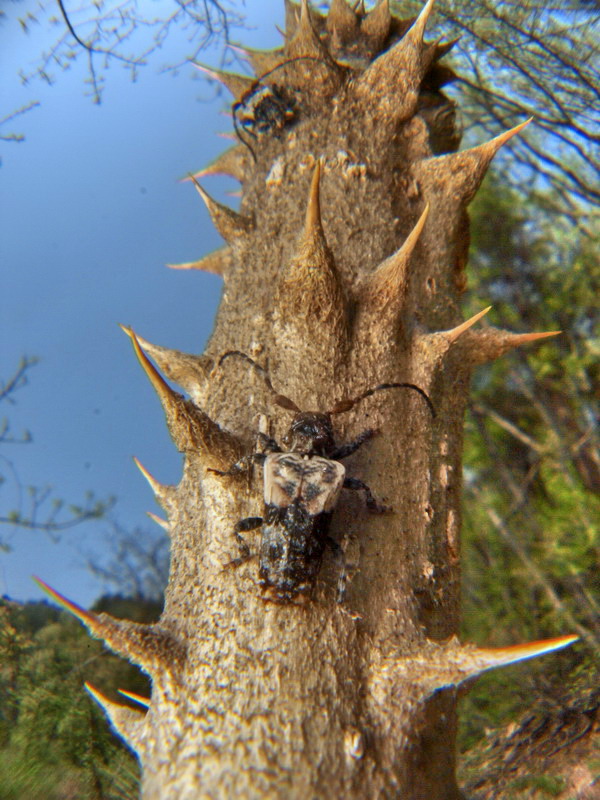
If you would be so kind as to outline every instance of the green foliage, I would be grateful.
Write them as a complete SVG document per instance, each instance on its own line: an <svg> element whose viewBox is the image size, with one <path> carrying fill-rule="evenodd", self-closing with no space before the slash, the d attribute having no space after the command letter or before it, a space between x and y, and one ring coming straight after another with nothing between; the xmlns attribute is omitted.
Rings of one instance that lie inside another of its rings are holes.
<svg viewBox="0 0 600 800"><path fill-rule="evenodd" d="M515 780L508 789L518 790L520 792L525 789L536 789L544 796L551 797L555 797L561 793L565 788L565 782L563 779L550 776L530 776Z"/></svg>
<svg viewBox="0 0 600 800"><path fill-rule="evenodd" d="M463 705L462 748L470 746L488 730L517 715L534 694L552 695L562 683L570 681L569 671L600 650L600 587L597 569L600 522L600 458L598 454L597 406L599 331L600 248L575 228L550 222L543 209L506 189L492 172L472 206L473 234L470 274L471 305L465 316L492 302L491 324L521 332L562 329L561 335L512 352L475 375L473 398L466 424L463 546L464 562L464 638L492 647L573 632L582 636L583 644L538 665L514 668L483 677Z"/></svg>
<svg viewBox="0 0 600 800"><path fill-rule="evenodd" d="M65 800L70 797L79 800L132 800L137 797L138 767L133 756L111 732L102 713L83 688L84 681L88 681L121 704L126 702L115 690L120 688L146 695L150 693L147 679L126 662L108 653L100 642L93 640L75 619L44 603L20 605L3 601L0 608L0 800ZM131 602L118 598L114 609L107 597L98 603L112 613L121 611L136 619L154 619L160 610L157 603L148 608L133 608Z"/></svg>
<svg viewBox="0 0 600 800"><path fill-rule="evenodd" d="M489 730L484 740L463 754L460 763L460 781L467 797L510 798L517 800L543 800L556 794L574 799L574 795L560 793L569 785L573 791L574 778L579 773L578 783L586 772L591 782L599 773L599 745L596 722L600 708L600 692L596 663L582 657L579 667L571 670L568 660L562 659L559 666L562 670L562 687L559 683L561 676L555 669L552 692L548 692L548 666L555 666L553 661L546 664L546 677L542 676L542 668L534 666L536 679L530 686L531 695L526 698L524 692L517 687L525 713L514 713L509 723ZM506 688L500 683L493 686L487 697L490 710L495 713L495 700L506 695ZM530 667L519 674L520 667L512 667L510 671L513 686L519 686L524 672L529 673ZM479 698L482 702L487 696L479 691ZM488 707L482 713L487 715Z"/></svg>

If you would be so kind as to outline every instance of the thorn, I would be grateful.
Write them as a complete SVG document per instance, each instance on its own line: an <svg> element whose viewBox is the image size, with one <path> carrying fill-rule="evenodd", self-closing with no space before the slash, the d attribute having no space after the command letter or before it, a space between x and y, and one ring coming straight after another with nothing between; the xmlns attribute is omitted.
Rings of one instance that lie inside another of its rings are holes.
<svg viewBox="0 0 600 800"><path fill-rule="evenodd" d="M241 215L229 208L217 202L208 194L194 177L190 176L197 190L204 202L211 217L213 223L217 230L226 241L230 241L248 233L253 229L254 225L253 221L249 218Z"/></svg>
<svg viewBox="0 0 600 800"><path fill-rule="evenodd" d="M435 51L434 62L439 60L449 53L460 40L461 36L460 35L446 41L438 40L435 45Z"/></svg>
<svg viewBox="0 0 600 800"><path fill-rule="evenodd" d="M455 637L443 647L444 665L438 664L438 674L435 688L439 689L458 685L491 669L506 666L556 651L570 645L580 638L576 635L569 635L560 637L499 648L479 648L473 645L461 645Z"/></svg>
<svg viewBox="0 0 600 800"><path fill-rule="evenodd" d="M314 89L315 81L320 89L331 88L331 83L338 75L338 69L328 50L321 40L313 24L314 19L323 20L317 12L312 12L308 0L302 0L300 11L300 18L292 37L286 47L286 54L288 58L311 57L315 60L309 77ZM320 62L320 69L314 69L316 60ZM286 27L288 17L286 8Z"/></svg>
<svg viewBox="0 0 600 800"><path fill-rule="evenodd" d="M220 175L228 175L239 181L243 180L246 168L248 164L247 150L243 145L237 144L226 150L214 159L204 168L192 174L189 174L179 180L181 183L190 182L194 179L197 179L205 176Z"/></svg>
<svg viewBox="0 0 600 800"><path fill-rule="evenodd" d="M199 401L202 389L206 382L206 371L213 360L204 356L193 356L176 351L163 349L152 345L157 360L167 354L171 361L169 369L174 381L175 379L193 399L188 400L170 388L143 351L139 341L131 329L121 326L125 333L131 338L137 357L158 394L165 413L167 423L172 439L180 452L201 453L209 457L209 466L220 470L228 467L241 457L240 442L234 435L220 428L193 400Z"/></svg>
<svg viewBox="0 0 600 800"><path fill-rule="evenodd" d="M231 50L235 53L242 56L242 57L246 57L248 53L248 48L242 45L231 42L227 42L225 46Z"/></svg>
<svg viewBox="0 0 600 800"><path fill-rule="evenodd" d="M535 333L517 334L513 334L510 338L510 346L515 347L535 341L551 337L556 336L562 333L562 330L557 330L555 331L551 331Z"/></svg>
<svg viewBox="0 0 600 800"><path fill-rule="evenodd" d="M298 21L298 5L290 0L284 0L285 12L285 32L284 39L291 40L297 31Z"/></svg>
<svg viewBox="0 0 600 800"><path fill-rule="evenodd" d="M568 635L559 637L499 648L476 648L475 651L483 667L480 671L515 663L560 650L579 640L579 635Z"/></svg>
<svg viewBox="0 0 600 800"><path fill-rule="evenodd" d="M428 0L422 9L415 21L409 30L407 31L406 36L411 38L413 42L420 44L422 43L426 26L434 4L434 0Z"/></svg>
<svg viewBox="0 0 600 800"><path fill-rule="evenodd" d="M310 13L309 0L301 0L300 21L300 27L303 28L309 27L312 32L312 27L310 17Z"/></svg>
<svg viewBox="0 0 600 800"><path fill-rule="evenodd" d="M493 327L489 327L484 330L473 333L470 338L466 355L471 365L486 363L502 356L513 348L555 336L563 331L552 331L537 333L516 334L509 331Z"/></svg>
<svg viewBox="0 0 600 800"><path fill-rule="evenodd" d="M334 32L339 35L343 41L347 41L352 33L358 28L358 16L355 10L351 8L345 0L332 0L328 11L327 20L327 27L329 31Z"/></svg>
<svg viewBox="0 0 600 800"><path fill-rule="evenodd" d="M115 703L102 693L90 683L88 681L84 682L84 687L93 698L106 712L110 716L116 711L133 712L138 719L142 721L145 715L142 712L136 711L128 706ZM118 691L127 696L128 696L128 693L122 692L119 689ZM110 709L110 713L106 708Z"/></svg>
<svg viewBox="0 0 600 800"><path fill-rule="evenodd" d="M131 339L135 353L141 365L163 404L171 405L179 400L180 396L175 392L171 388L162 377L143 351L137 338L133 330L123 325L119 325L126 334Z"/></svg>
<svg viewBox="0 0 600 800"><path fill-rule="evenodd" d="M93 636L104 641L107 646L116 653L127 658L150 674L159 671L179 669L185 658L185 648L173 637L160 630L157 626L141 624L115 618L105 613L94 614L85 610L59 593L39 578L34 577L35 582L60 605L69 611L85 625Z"/></svg>
<svg viewBox="0 0 600 800"><path fill-rule="evenodd" d="M325 342L329 343L328 350L343 351L347 341L347 311L342 282L326 240L322 225L320 203L320 182L321 162L317 160L310 184L304 227L299 236L293 257L282 269L278 279L274 307L274 317L275 335L282 348L293 347L296 357L300 359L301 353L306 352L306 358L315 351L314 342L317 337L321 347L325 348ZM304 342L299 351L298 341ZM312 369L318 363L313 359Z"/></svg>
<svg viewBox="0 0 600 800"><path fill-rule="evenodd" d="M167 264L166 266L172 269L181 270L200 270L217 275L224 276L231 265L232 259L232 254L230 248L226 246L210 253L196 261L173 264Z"/></svg>
<svg viewBox="0 0 600 800"><path fill-rule="evenodd" d="M284 48L277 48L270 50L263 50L248 48L244 48L244 53L257 77L260 82L262 76L278 67L286 58Z"/></svg>
<svg viewBox="0 0 600 800"><path fill-rule="evenodd" d="M207 67L199 62L191 61L192 65L212 79L217 81L226 87L234 97L237 102L249 91L253 88L255 81L253 78L238 74Z"/></svg>
<svg viewBox="0 0 600 800"><path fill-rule="evenodd" d="M321 159L319 158L316 163L312 177L305 220L305 229L304 234L306 239L310 239L323 236L320 205L320 187L321 165Z"/></svg>
<svg viewBox="0 0 600 800"><path fill-rule="evenodd" d="M311 19L311 13L308 0L302 0L300 10L300 16L297 28L292 39L289 43L287 56L296 57L301 55L320 56L327 56L328 54L324 48L313 27Z"/></svg>
<svg viewBox="0 0 600 800"><path fill-rule="evenodd" d="M357 79L355 85L355 91L361 101L368 103L370 117L377 119L378 128L387 139L391 134L390 128L413 114L418 104L420 87L435 54L434 48L426 47L422 40L425 27L433 5L433 0L428 0L417 18L405 34L387 50L376 57ZM398 86L402 86L402 91L398 92Z"/></svg>
<svg viewBox="0 0 600 800"><path fill-rule="evenodd" d="M82 622L88 626L98 623L98 617L94 614L84 609L75 603L69 600L51 587L46 583L36 576L31 576L39 587L60 605L75 616Z"/></svg>
<svg viewBox="0 0 600 800"><path fill-rule="evenodd" d="M431 191L435 191L433 187L444 186L446 196L450 195L458 200L464 208L468 204L481 184L491 161L503 144L521 131L532 121L530 119L478 146L455 153L450 153L425 159L417 166L424 184L433 183Z"/></svg>
<svg viewBox="0 0 600 800"><path fill-rule="evenodd" d="M389 6L389 0L381 0L364 18L361 23L361 31L370 41L372 53L380 52L379 51L389 35L392 19Z"/></svg>
<svg viewBox="0 0 600 800"><path fill-rule="evenodd" d="M162 404L170 434L176 446L181 453L197 449L208 429L219 428L205 414L190 401L186 401L182 395L172 390L145 354L133 330L121 325L122 329L131 339L137 357L142 367L146 373ZM193 393L196 380L196 372L192 370L189 376L189 381L185 376L185 369L178 370L179 379L190 383L191 387L189 391ZM188 361L193 361L195 357L189 356Z"/></svg>
<svg viewBox="0 0 600 800"><path fill-rule="evenodd" d="M139 346L145 355L154 361L159 371L159 375L164 374L167 379L181 386L197 405L201 406L204 399L204 390L207 384L208 376L213 366L213 360L206 356L197 356L188 354L179 350L158 346L138 335L136 339ZM172 397L175 403L180 402L183 398L173 390Z"/></svg>
<svg viewBox="0 0 600 800"><path fill-rule="evenodd" d="M122 705L115 703L105 696L89 682L85 682L84 687L105 714L113 727L133 750L139 753L142 745L145 732L145 713L134 709L129 706Z"/></svg>
<svg viewBox="0 0 600 800"><path fill-rule="evenodd" d="M381 300L386 305L389 301L401 299L407 287L407 270L413 252L422 232L429 213L429 204L426 204L420 217L402 245L397 251L379 265L366 283L368 294L381 304Z"/></svg>
<svg viewBox="0 0 600 800"><path fill-rule="evenodd" d="M473 149L474 150L478 150L487 157L489 163L493 157L500 149L503 145L520 132L533 121L533 117L530 118L497 136L485 143Z"/></svg>
<svg viewBox="0 0 600 800"><path fill-rule="evenodd" d="M146 513L148 517L162 528L168 533L170 533L170 525L168 521L163 519L157 515L152 512L148 511Z"/></svg>
<svg viewBox="0 0 600 800"><path fill-rule="evenodd" d="M135 693L124 690L118 689L117 690L120 694L147 708L150 706L150 698L147 698Z"/></svg>
<svg viewBox="0 0 600 800"><path fill-rule="evenodd" d="M450 343L454 343L461 335L491 310L492 306L490 305L484 309L454 328L444 332L443 335L448 339Z"/></svg>
<svg viewBox="0 0 600 800"><path fill-rule="evenodd" d="M174 486L164 485L154 478L134 455L133 461L150 486L159 504L166 510L170 510L173 505L175 491Z"/></svg>
<svg viewBox="0 0 600 800"><path fill-rule="evenodd" d="M500 648L480 648L472 644L462 645L456 636L441 644L428 640L422 643L417 656L399 660L382 669L382 675L388 674L391 681L395 683L404 681L422 687L424 697L430 696L438 690L453 687L457 687L466 681L475 678L488 670L516 663L559 650L572 644L580 638L576 635L568 635L560 637Z"/></svg>

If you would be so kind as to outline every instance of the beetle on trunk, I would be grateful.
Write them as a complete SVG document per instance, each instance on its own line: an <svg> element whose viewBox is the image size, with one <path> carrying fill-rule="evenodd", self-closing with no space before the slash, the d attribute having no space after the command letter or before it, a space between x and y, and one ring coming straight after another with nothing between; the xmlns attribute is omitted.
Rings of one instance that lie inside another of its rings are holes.
<svg viewBox="0 0 600 800"><path fill-rule="evenodd" d="M419 387L410 383L385 383L366 391L354 398L342 401L326 412L301 411L291 399L275 392L266 370L241 351L228 351L219 359L219 366L232 355L244 359L261 373L278 406L296 413L289 429L283 440L284 449L273 439L261 432L257 436L264 451L245 456L225 471L210 470L222 476L235 475L247 471L254 461L263 465L264 512L262 517L247 517L235 524L234 533L242 556L232 561L231 565L238 565L251 557L250 548L241 533L262 527L259 555L259 577L265 596L276 602L305 602L310 596L320 568L325 547L329 546L342 565L338 587L338 602L343 599L345 584L345 568L342 548L329 534L330 520L343 488L364 491L367 508L373 513L384 513L390 509L378 503L368 486L360 479L347 476L345 466L339 462L349 456L377 433L375 429L367 429L351 442L336 446L331 419L331 415L349 411L359 402L378 391L395 388L409 388L419 393L425 400L433 417L436 413L428 395Z"/></svg>

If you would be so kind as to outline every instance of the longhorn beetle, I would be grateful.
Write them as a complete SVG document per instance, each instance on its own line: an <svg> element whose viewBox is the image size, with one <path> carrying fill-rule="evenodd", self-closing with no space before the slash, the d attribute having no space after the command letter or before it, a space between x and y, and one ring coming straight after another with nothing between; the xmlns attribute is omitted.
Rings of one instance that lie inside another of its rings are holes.
<svg viewBox="0 0 600 800"><path fill-rule="evenodd" d="M275 84L271 85L266 85L262 82L273 73L293 62L304 60L324 62L322 58L315 56L298 56L282 62L260 76L255 81L232 106L232 119L235 132L239 139L249 150L256 162L256 155L250 143L242 134L242 130L256 140L259 134L274 131L278 133L296 117L297 106L295 96L288 90Z"/></svg>
<svg viewBox="0 0 600 800"><path fill-rule="evenodd" d="M277 405L295 413L290 427L282 441L284 448L263 433L257 434L265 452L246 455L226 471L210 470L221 476L235 475L248 470L253 461L262 463L264 480L264 511L262 517L250 517L240 520L233 530L242 556L230 563L237 565L250 558L250 550L241 533L262 527L259 555L259 574L261 586L269 599L281 603L304 601L310 594L319 571L325 546L329 545L338 559L343 562L343 553L340 546L328 535L330 520L342 488L363 490L368 510L375 513L387 512L386 507L379 505L367 485L359 479L346 476L346 471L340 460L346 458L378 432L368 428L350 443L335 445L331 416L351 410L357 403L379 391L396 388L410 388L423 396L433 417L435 411L430 399L422 389L412 383L384 383L353 398L341 401L326 413L301 411L291 399L276 392L265 369L241 351L228 351L219 359L219 367L229 357L243 358L261 374ZM342 569L338 590L338 601L343 600L346 570Z"/></svg>

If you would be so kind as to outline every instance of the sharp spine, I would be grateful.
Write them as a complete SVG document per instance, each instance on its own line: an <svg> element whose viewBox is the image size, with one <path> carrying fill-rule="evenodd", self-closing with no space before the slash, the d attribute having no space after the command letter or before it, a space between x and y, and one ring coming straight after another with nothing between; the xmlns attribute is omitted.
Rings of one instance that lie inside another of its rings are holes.
<svg viewBox="0 0 600 800"><path fill-rule="evenodd" d="M148 517L162 528L169 534L171 530L170 525L168 521L163 519L157 515L152 512L148 511L146 513Z"/></svg>
<svg viewBox="0 0 600 800"><path fill-rule="evenodd" d="M246 235L254 229L254 223L252 219L239 214L228 207L216 201L208 194L194 177L190 176L200 196L204 202L210 215L214 225L217 230L226 241L230 242L242 236Z"/></svg>
<svg viewBox="0 0 600 800"><path fill-rule="evenodd" d="M212 79L217 81L226 87L234 97L236 101L240 101L244 94L251 90L255 82L253 78L246 76L208 67L198 62L191 61L192 65Z"/></svg>
<svg viewBox="0 0 600 800"><path fill-rule="evenodd" d="M474 324L491 310L492 306L490 305L484 309L457 326L449 330L443 332L443 334L450 343L454 343L463 333L474 325Z"/></svg>
<svg viewBox="0 0 600 800"><path fill-rule="evenodd" d="M105 613L95 614L84 609L68 599L37 577L34 577L35 582L60 605L79 619L88 629L93 636L104 641L110 649L133 662L150 674L156 674L165 671L176 671L182 666L185 656L185 649L173 637L166 634L155 626L140 624L114 618Z"/></svg>
<svg viewBox="0 0 600 800"><path fill-rule="evenodd" d="M175 504L175 499L176 491L174 486L168 485L164 485L154 478L150 472L144 467L138 459L134 456L133 461L150 486L158 503L167 511L171 511Z"/></svg>
<svg viewBox="0 0 600 800"><path fill-rule="evenodd" d="M146 708L150 708L150 699L135 693L120 689L116 690L125 697L132 700Z"/></svg>
<svg viewBox="0 0 600 800"><path fill-rule="evenodd" d="M166 266L172 269L181 270L199 270L224 277L228 270L232 262L232 255L231 250L227 245L206 255L196 261L173 264L167 264Z"/></svg>
<svg viewBox="0 0 600 800"><path fill-rule="evenodd" d="M367 280L366 285L368 294L373 297L378 305L387 305L388 302L401 301L408 285L408 268L412 254L421 235L429 213L429 204L426 204L422 213L415 225L400 248L393 254L379 265L375 271Z"/></svg>
<svg viewBox="0 0 600 800"><path fill-rule="evenodd" d="M516 347L532 343L562 334L560 330L535 333L518 334L505 330L493 327L489 327L483 331L473 332L469 340L467 356L472 365L482 364L497 359Z"/></svg>
<svg viewBox="0 0 600 800"><path fill-rule="evenodd" d="M145 713L136 710L128 706L115 703L105 696L89 682L85 682L84 687L94 700L101 708L116 731L136 753L140 753L145 735Z"/></svg>

